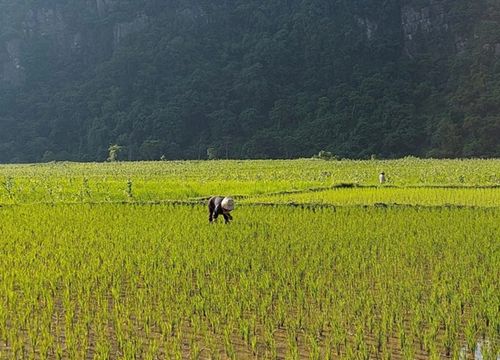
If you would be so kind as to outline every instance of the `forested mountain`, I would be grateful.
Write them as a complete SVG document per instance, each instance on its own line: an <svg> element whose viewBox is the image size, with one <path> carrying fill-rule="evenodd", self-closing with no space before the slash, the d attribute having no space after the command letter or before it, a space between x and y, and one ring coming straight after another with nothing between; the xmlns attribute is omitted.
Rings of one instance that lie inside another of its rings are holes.
<svg viewBox="0 0 500 360"><path fill-rule="evenodd" d="M121 159L170 159L207 158L207 149L223 158L285 158L311 155L326 150L343 157L397 157L407 155L441 157L500 156L500 0L91 0L0 0L0 162L29 162L59 160L99 161L106 160L110 144L122 145Z"/></svg>

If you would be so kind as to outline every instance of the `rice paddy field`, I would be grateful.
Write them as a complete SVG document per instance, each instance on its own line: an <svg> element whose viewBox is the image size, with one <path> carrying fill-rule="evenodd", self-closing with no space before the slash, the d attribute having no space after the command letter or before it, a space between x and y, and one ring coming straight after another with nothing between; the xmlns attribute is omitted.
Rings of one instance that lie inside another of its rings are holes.
<svg viewBox="0 0 500 360"><path fill-rule="evenodd" d="M0 359L500 359L500 160L423 160L407 158L389 161L322 161L318 160L159 162L87 164L0 165ZM212 195L232 195L236 202L232 224L209 224L206 200ZM384 170L389 181L379 185L378 174Z"/></svg>

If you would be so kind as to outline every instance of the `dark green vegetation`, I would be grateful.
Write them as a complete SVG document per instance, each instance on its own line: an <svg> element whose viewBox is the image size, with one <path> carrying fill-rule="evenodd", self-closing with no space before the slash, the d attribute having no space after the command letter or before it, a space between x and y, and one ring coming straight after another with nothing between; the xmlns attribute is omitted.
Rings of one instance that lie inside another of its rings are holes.
<svg viewBox="0 0 500 360"><path fill-rule="evenodd" d="M363 0L190 1L44 0L0 0L0 162L26 162L56 160L105 160L110 143L122 146L121 159L205 158L209 147L212 155L225 158L286 157L309 156L323 150L350 157L418 155L439 157L500 156L500 108L500 4L492 0L391 0L382 2Z"/></svg>

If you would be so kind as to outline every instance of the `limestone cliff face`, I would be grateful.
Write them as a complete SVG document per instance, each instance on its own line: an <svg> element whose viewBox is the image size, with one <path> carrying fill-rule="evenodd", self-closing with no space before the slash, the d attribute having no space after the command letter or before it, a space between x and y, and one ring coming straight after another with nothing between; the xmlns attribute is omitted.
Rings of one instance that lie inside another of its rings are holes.
<svg viewBox="0 0 500 360"><path fill-rule="evenodd" d="M413 57L423 53L434 53L438 56L449 55L461 55L469 48L486 46L495 57L500 54L496 49L500 47L500 39L498 31L488 31L500 27L500 19L498 11L498 7L488 6L479 1L423 0L425 1L407 0L402 3L401 12L401 26L404 39L404 47L406 55ZM487 22L492 29L483 28Z"/></svg>
<svg viewBox="0 0 500 360"><path fill-rule="evenodd" d="M29 48L33 39L42 39L55 55L61 58L77 57L90 66L110 57L125 38L148 28L155 14L146 14L146 1L136 1L132 10L120 8L122 2L115 0L82 0L82 3L48 2L41 1L29 6L20 0L16 6L16 15L7 13L3 19L0 14L0 85L21 86L25 80L23 50ZM386 36L388 27L400 27L402 56L414 58L426 53L432 53L438 56L460 54L473 44L478 44L495 56L500 56L500 38L496 35L483 38L475 23L476 19L487 18L492 27L499 27L499 18L491 8L483 8L468 0L399 0L391 3L377 15L353 13L353 23L357 24L367 41ZM174 5L162 5L162 7L172 6L171 10L176 16L191 20L195 25L206 15L201 1L193 0ZM461 18L461 11L464 7L474 8L475 20ZM2 27L2 22L10 18L15 19L10 27ZM225 3L224 7L228 8L232 6Z"/></svg>
<svg viewBox="0 0 500 360"><path fill-rule="evenodd" d="M132 34L137 33L145 29L148 25L149 18L144 14L140 14L130 21L126 22L119 22L113 25L113 48L118 47L121 41L128 36Z"/></svg>
<svg viewBox="0 0 500 360"><path fill-rule="evenodd" d="M24 81L24 73L23 69L21 65L20 44L20 40L15 38L5 41L3 45L3 49L0 47L0 83L10 84L14 86L20 86Z"/></svg>
<svg viewBox="0 0 500 360"><path fill-rule="evenodd" d="M449 42L452 31L452 22L446 9L446 1L428 1L421 4L416 4L409 2L403 5L401 11L401 24L405 47L405 50L410 57L416 55L420 52L427 50L432 46L440 48L439 50L451 50L452 44Z"/></svg>
<svg viewBox="0 0 500 360"><path fill-rule="evenodd" d="M64 58L79 57L85 58L85 63L94 62L108 58L119 45L124 38L130 35L141 31L148 26L148 16L141 12L133 13L119 19L113 19L112 16L116 10L117 0L87 0L77 8L73 8L59 4L45 4L35 5L26 9L10 29L3 29L0 25L0 85L17 87L23 84L25 77L23 63L23 50L32 46L33 41L45 42L47 46L60 59ZM1 36L8 32L9 34L4 40ZM18 7L22 9L22 3Z"/></svg>

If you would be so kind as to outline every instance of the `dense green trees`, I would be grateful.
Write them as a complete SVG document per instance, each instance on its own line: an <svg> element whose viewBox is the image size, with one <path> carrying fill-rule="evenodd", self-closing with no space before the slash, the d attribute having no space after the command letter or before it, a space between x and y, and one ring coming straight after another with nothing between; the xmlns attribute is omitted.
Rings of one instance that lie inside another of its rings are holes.
<svg viewBox="0 0 500 360"><path fill-rule="evenodd" d="M26 6L56 8L64 22L64 32L21 34L20 62L25 74L24 86L14 87L0 81L0 161L106 160L110 144L122 146L121 159L150 159L207 158L207 148L213 148L219 157L239 158L312 156L322 150L349 157L394 157L408 155L447 157L500 155L500 60L499 5L487 0L442 2L448 19L446 31L421 32L409 43L402 30L403 5L425 6L426 1L389 0L382 3L367 0L345 1L295 0L230 2L194 0L190 2L149 0L144 2L118 1L103 14L81 2L65 0L18 2L3 0L0 4L0 13L18 14L19 21L7 20L0 28L0 46L13 31L20 32ZM131 23L138 17L146 19L147 25L117 40L117 24ZM464 39L462 48L455 44L458 38Z"/></svg>

